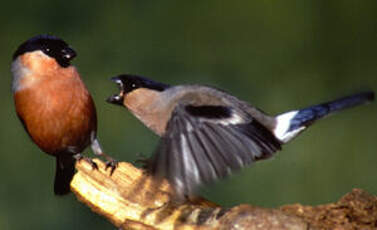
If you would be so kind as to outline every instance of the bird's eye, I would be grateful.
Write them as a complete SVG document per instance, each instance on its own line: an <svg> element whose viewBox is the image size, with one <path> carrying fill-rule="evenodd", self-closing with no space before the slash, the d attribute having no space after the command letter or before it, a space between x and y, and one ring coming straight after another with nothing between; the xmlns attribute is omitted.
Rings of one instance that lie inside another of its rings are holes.
<svg viewBox="0 0 377 230"><path fill-rule="evenodd" d="M126 83L124 88L123 88L126 93L127 91L127 93L137 89L140 88L140 84L137 82L132 82L130 81Z"/></svg>

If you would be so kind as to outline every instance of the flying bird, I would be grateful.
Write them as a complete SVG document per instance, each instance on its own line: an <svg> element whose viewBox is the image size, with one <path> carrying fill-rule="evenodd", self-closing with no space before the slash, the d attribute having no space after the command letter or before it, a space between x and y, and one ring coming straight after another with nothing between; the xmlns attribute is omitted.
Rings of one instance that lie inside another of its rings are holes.
<svg viewBox="0 0 377 230"><path fill-rule="evenodd" d="M66 42L59 38L51 35L37 35L22 43L14 53L11 68L13 76L12 88L17 115L34 143L44 152L56 158L56 170L54 186L54 194L61 195L69 193L71 179L73 178L75 160L84 158L96 166L89 158L85 158L80 154L86 147L90 145L94 153L105 157L108 161L108 165L115 169L116 161L104 154L97 138L97 116L94 102L76 68L69 63L76 57L76 53Z"/></svg>
<svg viewBox="0 0 377 230"><path fill-rule="evenodd" d="M113 95L107 99L108 102L125 107L143 123L161 137L159 144L148 165L151 174L159 178L166 178L173 186L178 195L193 195L199 186L209 184L259 160L270 158L285 144L289 142L317 120L337 111L359 105L374 100L374 92L364 92L325 103L287 112L276 116L270 116L253 106L219 89L201 85L182 85L172 86L154 81L140 76L124 74L111 78L119 87L121 93Z"/></svg>

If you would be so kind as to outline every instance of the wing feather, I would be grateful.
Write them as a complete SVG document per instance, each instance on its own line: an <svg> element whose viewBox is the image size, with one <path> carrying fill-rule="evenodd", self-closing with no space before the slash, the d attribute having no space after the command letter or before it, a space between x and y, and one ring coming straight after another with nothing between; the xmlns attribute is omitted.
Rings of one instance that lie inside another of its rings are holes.
<svg viewBox="0 0 377 230"><path fill-rule="evenodd" d="M210 106L203 107L190 105L189 110L183 105L178 105L173 112L165 133L160 142L153 159L152 164L152 171L155 175L167 178L174 186L178 194L192 194L200 185L212 183L218 179L226 177L232 172L252 163L257 160L268 158L275 152L280 149L280 143L267 128L245 113L240 113L228 107L218 108L214 109ZM216 116L216 112L221 112L222 114Z"/></svg>
<svg viewBox="0 0 377 230"><path fill-rule="evenodd" d="M199 175L203 183L208 183L212 180L210 179L216 177L215 169L214 168L204 149L203 149L197 136L194 132L189 132L188 135L188 143L191 147L191 148L196 165L197 164L199 172Z"/></svg>

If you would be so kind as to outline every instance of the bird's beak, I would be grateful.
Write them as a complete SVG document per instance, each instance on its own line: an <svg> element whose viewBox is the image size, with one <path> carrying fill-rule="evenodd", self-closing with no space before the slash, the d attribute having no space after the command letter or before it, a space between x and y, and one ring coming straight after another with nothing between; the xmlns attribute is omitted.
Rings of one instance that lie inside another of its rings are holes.
<svg viewBox="0 0 377 230"><path fill-rule="evenodd" d="M63 54L63 58L67 60L71 60L76 57L77 54L76 53L72 48L68 47L67 47L62 50Z"/></svg>
<svg viewBox="0 0 377 230"><path fill-rule="evenodd" d="M109 97L106 101L109 103L117 105L123 105L124 95L123 86L123 82L118 77L114 77L110 79L115 82L118 85L120 92L119 94L115 94Z"/></svg>
<svg viewBox="0 0 377 230"><path fill-rule="evenodd" d="M106 99L108 100L105 100L109 103L119 105L121 105L122 107L123 103L123 96L117 95L119 94L115 94L113 95Z"/></svg>

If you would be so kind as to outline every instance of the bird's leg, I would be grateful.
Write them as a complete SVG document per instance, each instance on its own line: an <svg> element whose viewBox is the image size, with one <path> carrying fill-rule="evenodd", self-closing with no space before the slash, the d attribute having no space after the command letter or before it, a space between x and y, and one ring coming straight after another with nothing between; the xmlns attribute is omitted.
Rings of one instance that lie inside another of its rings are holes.
<svg viewBox="0 0 377 230"><path fill-rule="evenodd" d="M118 165L118 161L114 159L108 155L104 153L97 139L95 138L92 142L91 147L93 151L96 155L104 157L106 160L106 171L107 169L107 168L111 168L110 173L111 176Z"/></svg>
<svg viewBox="0 0 377 230"><path fill-rule="evenodd" d="M92 168L98 170L98 165L90 158L85 156L80 153L73 155L73 157L78 161L84 160L90 164L91 164Z"/></svg>

